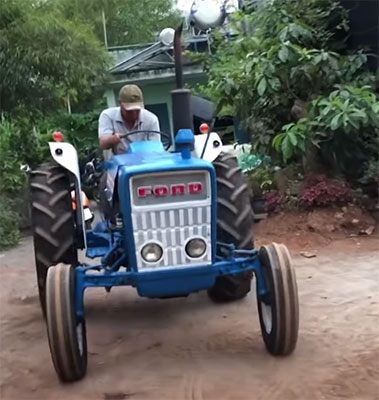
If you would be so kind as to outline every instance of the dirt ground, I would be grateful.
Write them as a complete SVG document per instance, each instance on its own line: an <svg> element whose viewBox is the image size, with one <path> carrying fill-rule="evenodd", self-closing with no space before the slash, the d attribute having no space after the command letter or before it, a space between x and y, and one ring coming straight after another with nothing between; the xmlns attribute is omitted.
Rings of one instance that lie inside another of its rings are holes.
<svg viewBox="0 0 379 400"><path fill-rule="evenodd" d="M132 289L114 289L109 295L102 290L89 291L86 299L89 364L87 377L79 383L63 385L57 380L50 358L45 327L39 310L31 239L26 237L16 249L0 254L0 303L1 307L0 346L0 396L2 400L87 399L116 400L130 399L169 400L247 400L310 400L341 399L368 400L379 399L379 239L376 234L364 237L317 240L301 231L293 231L291 235L281 236L274 225L262 224L256 231L262 231L260 241L267 241L270 235L287 243L292 250L299 286L301 320L298 345L294 354L286 358L274 358L265 352L260 332L254 291L243 301L225 305L214 305L203 292L184 299L150 300L139 298ZM311 250L317 257L307 259L298 254L303 249Z"/></svg>

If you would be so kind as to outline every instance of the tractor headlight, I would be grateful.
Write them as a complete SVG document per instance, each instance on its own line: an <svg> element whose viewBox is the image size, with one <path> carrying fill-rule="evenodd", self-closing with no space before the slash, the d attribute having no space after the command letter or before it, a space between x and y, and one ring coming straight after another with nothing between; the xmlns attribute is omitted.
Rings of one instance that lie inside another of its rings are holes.
<svg viewBox="0 0 379 400"><path fill-rule="evenodd" d="M141 253L143 259L147 262L151 263L159 261L161 259L163 252L162 247L155 243L148 243L142 248Z"/></svg>
<svg viewBox="0 0 379 400"><path fill-rule="evenodd" d="M185 248L187 255L192 258L198 258L204 255L204 254L206 250L206 244L204 240L200 238L197 238L189 240Z"/></svg>

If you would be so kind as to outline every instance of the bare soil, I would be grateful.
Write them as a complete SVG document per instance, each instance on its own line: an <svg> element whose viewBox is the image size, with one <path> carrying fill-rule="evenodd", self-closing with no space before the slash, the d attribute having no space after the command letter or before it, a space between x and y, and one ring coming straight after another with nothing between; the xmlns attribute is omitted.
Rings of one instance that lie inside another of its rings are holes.
<svg viewBox="0 0 379 400"><path fill-rule="evenodd" d="M349 205L345 207L335 208L322 208L309 211L285 211L272 215L266 220L259 222L255 227L255 234L258 247L261 243L269 243L273 241L283 242L296 254L304 250L314 250L322 248L334 242L349 238L354 239L349 243L353 243L359 246L363 238L378 233L375 219L369 213L354 205Z"/></svg>
<svg viewBox="0 0 379 400"><path fill-rule="evenodd" d="M1 400L88 399L113 400L131 399L204 400L208 399L253 400L312 400L339 399L372 400L379 398L379 239L375 232L371 235L348 237L351 233L338 230L327 234L310 230L303 215L303 222L282 214L260 223L257 229L258 242L278 241L287 243L293 253L299 288L301 320L298 346L294 354L285 358L274 358L265 352L260 332L254 291L243 301L225 305L216 305L210 302L205 293L194 294L185 299L149 300L138 297L133 289L117 288L108 294L101 290L88 291L86 301L89 360L88 374L83 381L63 386L57 379L50 358L45 328L38 302L31 238L25 238L19 247L0 254L0 396ZM307 259L298 255L304 249L314 251L317 257Z"/></svg>

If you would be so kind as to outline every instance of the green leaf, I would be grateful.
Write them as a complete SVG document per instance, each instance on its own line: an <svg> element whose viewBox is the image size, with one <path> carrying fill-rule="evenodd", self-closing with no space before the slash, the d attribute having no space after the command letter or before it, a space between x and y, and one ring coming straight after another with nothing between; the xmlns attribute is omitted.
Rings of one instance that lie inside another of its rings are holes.
<svg viewBox="0 0 379 400"><path fill-rule="evenodd" d="M379 102L377 102L372 105L372 110L374 114L377 114L377 118L379 118Z"/></svg>
<svg viewBox="0 0 379 400"><path fill-rule="evenodd" d="M349 121L350 125L351 125L356 129L358 130L359 128L359 124L355 121L353 120L355 119L349 119Z"/></svg>
<svg viewBox="0 0 379 400"><path fill-rule="evenodd" d="M281 84L280 80L276 77L275 77L271 79L270 78L269 83L270 87L275 91L277 91L281 88Z"/></svg>
<svg viewBox="0 0 379 400"><path fill-rule="evenodd" d="M285 136L285 133L279 133L281 134L276 135L273 140L272 143L273 148L277 151L279 152L280 150L281 144Z"/></svg>
<svg viewBox="0 0 379 400"><path fill-rule="evenodd" d="M367 115L365 111L364 110L356 109L352 112L352 114L351 115L355 117L361 118L366 120L367 119Z"/></svg>
<svg viewBox="0 0 379 400"><path fill-rule="evenodd" d="M283 62L286 62L288 60L289 52L287 47L283 45L279 51L278 55L279 59Z"/></svg>
<svg viewBox="0 0 379 400"><path fill-rule="evenodd" d="M294 132L289 130L287 134L290 141L293 146L296 147L298 143L297 137L296 136Z"/></svg>
<svg viewBox="0 0 379 400"><path fill-rule="evenodd" d="M247 63L245 68L247 73L250 74L253 68L254 63L251 61Z"/></svg>
<svg viewBox="0 0 379 400"><path fill-rule="evenodd" d="M288 26L286 27L281 31L279 35L279 38L281 41L285 41L287 38L288 33L289 29Z"/></svg>
<svg viewBox="0 0 379 400"><path fill-rule="evenodd" d="M281 147L283 155L284 161L286 161L291 157L293 153L293 149L290 142L287 137L285 137L282 143Z"/></svg>
<svg viewBox="0 0 379 400"><path fill-rule="evenodd" d="M257 88L258 93L261 97L265 93L267 86L267 81L265 77L263 77L260 81Z"/></svg>
<svg viewBox="0 0 379 400"><path fill-rule="evenodd" d="M330 126L333 131L338 129L340 127L340 123L339 122L342 116L342 113L338 113L340 114L335 115L331 121Z"/></svg>

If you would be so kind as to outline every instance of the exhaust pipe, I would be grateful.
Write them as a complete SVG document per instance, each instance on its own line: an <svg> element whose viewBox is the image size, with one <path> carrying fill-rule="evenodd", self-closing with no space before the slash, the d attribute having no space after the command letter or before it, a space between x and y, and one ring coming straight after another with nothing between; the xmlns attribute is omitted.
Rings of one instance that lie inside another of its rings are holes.
<svg viewBox="0 0 379 400"><path fill-rule="evenodd" d="M182 59L181 36L183 28L183 23L175 30L174 41L175 74L176 80L176 89L172 91L171 90L172 104L174 135L181 129L190 129L193 133L193 119L191 105L191 90L183 88L183 64Z"/></svg>

